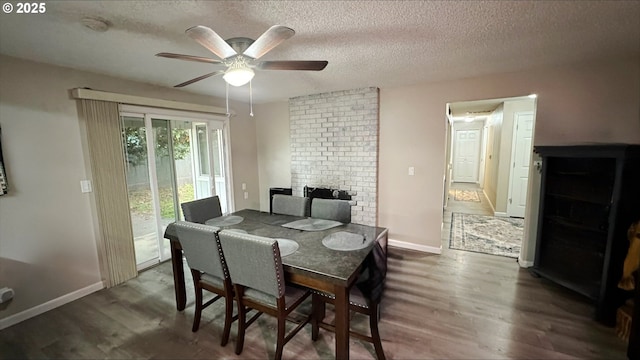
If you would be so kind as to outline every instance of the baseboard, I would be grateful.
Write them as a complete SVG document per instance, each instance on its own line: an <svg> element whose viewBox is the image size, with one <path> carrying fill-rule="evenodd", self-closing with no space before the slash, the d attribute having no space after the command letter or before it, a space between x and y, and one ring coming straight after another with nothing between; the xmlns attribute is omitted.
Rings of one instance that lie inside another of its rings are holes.
<svg viewBox="0 0 640 360"><path fill-rule="evenodd" d="M494 216L497 217L508 217L507 213L505 212L495 212L494 210Z"/></svg>
<svg viewBox="0 0 640 360"><path fill-rule="evenodd" d="M103 289L104 285L102 281L99 282L86 287L36 306L2 319L0 319L0 330L4 329L28 319L44 313L48 311L66 304L90 294ZM11 301L16 301L16 297Z"/></svg>
<svg viewBox="0 0 640 360"><path fill-rule="evenodd" d="M522 260L519 256L518 260L518 264L523 268L528 268L533 266L534 265L533 261L526 261Z"/></svg>
<svg viewBox="0 0 640 360"><path fill-rule="evenodd" d="M416 244L397 240L392 239L388 239L388 245L394 247L412 250L429 253L440 254L442 253L442 247L436 247Z"/></svg>

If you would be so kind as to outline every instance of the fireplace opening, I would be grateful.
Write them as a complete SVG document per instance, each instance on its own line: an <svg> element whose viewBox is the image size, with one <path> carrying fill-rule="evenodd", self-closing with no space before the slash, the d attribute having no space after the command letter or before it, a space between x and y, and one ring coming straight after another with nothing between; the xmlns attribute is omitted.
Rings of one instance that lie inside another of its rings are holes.
<svg viewBox="0 0 640 360"><path fill-rule="evenodd" d="M352 200L352 195L348 191L344 190L334 189L330 188L314 187L310 187L305 185L303 191L303 196L311 198L335 199L338 200Z"/></svg>

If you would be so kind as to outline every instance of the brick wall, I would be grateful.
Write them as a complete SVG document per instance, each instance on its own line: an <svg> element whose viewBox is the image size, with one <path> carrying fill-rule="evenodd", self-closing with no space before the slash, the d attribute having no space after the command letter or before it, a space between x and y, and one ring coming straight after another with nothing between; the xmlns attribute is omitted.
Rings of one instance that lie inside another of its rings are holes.
<svg viewBox="0 0 640 360"><path fill-rule="evenodd" d="M352 209L352 222L375 226L377 213L377 168L379 113L379 92L376 87L357 89L297 97L289 99L290 121L291 170L292 176L291 182L294 195L302 196L304 186L323 187L350 191L356 204Z"/></svg>

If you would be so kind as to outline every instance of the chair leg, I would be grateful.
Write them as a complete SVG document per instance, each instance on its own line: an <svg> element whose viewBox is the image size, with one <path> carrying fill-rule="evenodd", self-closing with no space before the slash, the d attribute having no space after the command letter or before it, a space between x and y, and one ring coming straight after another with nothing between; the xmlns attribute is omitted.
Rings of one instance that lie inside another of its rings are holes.
<svg viewBox="0 0 640 360"><path fill-rule="evenodd" d="M195 308L194 319L192 328L192 332L196 332L199 328L199 325L201 317L203 300L203 291L202 287L198 284L196 282L195 287Z"/></svg>
<svg viewBox="0 0 640 360"><path fill-rule="evenodd" d="M376 353L378 360L385 360L386 358L382 347L381 340L378 329L378 308L379 308L378 304L370 304L370 315L369 313L370 328L372 340Z"/></svg>
<svg viewBox="0 0 640 360"><path fill-rule="evenodd" d="M243 348L244 338L246 326L246 309L242 301L243 293L243 289L236 285L235 286L237 302L238 310L238 330L236 342L236 347L235 352L237 355L241 354Z"/></svg>
<svg viewBox="0 0 640 360"><path fill-rule="evenodd" d="M226 296L224 300L225 300L225 320L223 333L221 341L221 346L225 346L228 342L230 334L231 327L233 315L233 300L230 296Z"/></svg>
<svg viewBox="0 0 640 360"><path fill-rule="evenodd" d="M278 315L277 334L277 340L275 353L274 358L276 360L280 360L282 357L283 349L284 345L285 331L286 320L286 316L282 315Z"/></svg>
<svg viewBox="0 0 640 360"><path fill-rule="evenodd" d="M326 308L325 303L321 298L322 295L312 294L312 335L311 337L313 341L316 341L319 334L319 323L322 322L325 316L325 312Z"/></svg>

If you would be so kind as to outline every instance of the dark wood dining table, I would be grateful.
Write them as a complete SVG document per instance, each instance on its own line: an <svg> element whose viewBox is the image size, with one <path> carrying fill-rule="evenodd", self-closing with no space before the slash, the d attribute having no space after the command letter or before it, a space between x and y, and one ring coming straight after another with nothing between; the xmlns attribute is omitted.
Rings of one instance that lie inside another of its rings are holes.
<svg viewBox="0 0 640 360"><path fill-rule="evenodd" d="M242 221L236 224L222 227L224 229L234 229L245 231L250 234L272 238L290 239L298 243L299 247L294 253L282 257L282 260L287 282L330 293L335 294L335 325L336 359L349 359L349 292L359 274L365 259L378 241L386 247L388 232L386 228L349 223L328 229L316 231L307 231L288 228L281 225L306 218L284 215L272 214L255 210L246 209L229 214L235 217L241 217ZM174 279L176 306L179 311L184 310L186 303L185 281L182 249L173 224L168 224L164 237L170 241ZM345 232L363 235L367 245L361 249L346 251L330 249L323 244L323 239L337 232Z"/></svg>

